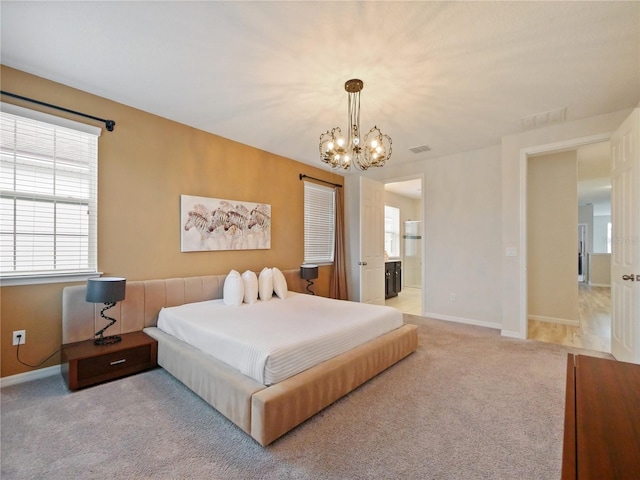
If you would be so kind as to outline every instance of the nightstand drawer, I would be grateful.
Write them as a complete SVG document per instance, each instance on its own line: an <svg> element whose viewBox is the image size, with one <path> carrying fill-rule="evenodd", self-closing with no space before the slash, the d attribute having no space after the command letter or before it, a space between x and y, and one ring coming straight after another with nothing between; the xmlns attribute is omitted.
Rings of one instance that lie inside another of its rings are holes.
<svg viewBox="0 0 640 480"><path fill-rule="evenodd" d="M125 369L147 364L151 362L151 345L143 345L138 347L117 352L114 352L99 356L83 359L78 361L78 379L82 380Z"/></svg>
<svg viewBox="0 0 640 480"><path fill-rule="evenodd" d="M157 367L157 341L143 332L139 331L122 334L120 342L104 345L95 345L92 340L63 345L61 355L62 361L61 372L70 390L74 390L105 382Z"/></svg>

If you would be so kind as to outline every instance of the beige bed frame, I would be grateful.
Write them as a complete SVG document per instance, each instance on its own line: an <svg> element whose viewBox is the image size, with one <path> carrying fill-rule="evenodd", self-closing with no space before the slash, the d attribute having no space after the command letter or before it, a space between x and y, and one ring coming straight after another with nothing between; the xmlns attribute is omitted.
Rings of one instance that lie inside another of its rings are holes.
<svg viewBox="0 0 640 480"><path fill-rule="evenodd" d="M417 326L407 324L387 334L272 386L267 387L156 328L158 313L162 307L221 298L226 275L219 275L127 282L125 300L109 310L108 315L119 320L104 333L110 335L142 330L158 341L158 363L165 369L262 445L266 446L313 415L416 350L418 345ZM85 302L86 285L63 288L63 344L86 340L105 325L99 314L102 306ZM290 291L304 292L298 269L283 271Z"/></svg>

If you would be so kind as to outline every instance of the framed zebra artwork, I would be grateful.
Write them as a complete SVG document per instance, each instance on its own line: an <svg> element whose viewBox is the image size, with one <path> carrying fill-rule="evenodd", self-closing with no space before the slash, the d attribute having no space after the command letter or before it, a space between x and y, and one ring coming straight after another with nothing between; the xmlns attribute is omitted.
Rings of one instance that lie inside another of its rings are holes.
<svg viewBox="0 0 640 480"><path fill-rule="evenodd" d="M237 250L270 249L271 209L269 204L257 204L237 201L185 195L181 195L181 252L204 251Z"/></svg>

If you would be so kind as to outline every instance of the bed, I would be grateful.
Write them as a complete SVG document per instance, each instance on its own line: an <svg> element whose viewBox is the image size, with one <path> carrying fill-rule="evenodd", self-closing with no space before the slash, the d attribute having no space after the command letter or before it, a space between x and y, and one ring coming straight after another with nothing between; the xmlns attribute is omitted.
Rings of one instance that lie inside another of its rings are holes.
<svg viewBox="0 0 640 480"><path fill-rule="evenodd" d="M118 321L106 334L124 333L142 330L158 341L158 362L161 366L262 445L266 446L315 414L417 349L417 327L405 324L280 381L272 382L254 378L188 344L184 341L158 328L158 320L161 310L184 305L221 299L226 275L206 276L127 282L126 299L108 312ZM63 344L89 339L102 325L98 306L85 301L85 285L65 287L63 291ZM289 291L301 294L305 288L297 270L284 271Z"/></svg>

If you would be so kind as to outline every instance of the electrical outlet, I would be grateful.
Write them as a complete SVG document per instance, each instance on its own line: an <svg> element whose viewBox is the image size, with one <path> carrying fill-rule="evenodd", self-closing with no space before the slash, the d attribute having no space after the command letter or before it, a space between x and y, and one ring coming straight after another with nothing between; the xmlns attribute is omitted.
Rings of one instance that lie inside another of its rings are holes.
<svg viewBox="0 0 640 480"><path fill-rule="evenodd" d="M451 302L455 302L456 300L456 295L455 293L451 293L450 296L450 300Z"/></svg>
<svg viewBox="0 0 640 480"><path fill-rule="evenodd" d="M23 345L26 343L26 330L20 330L18 331L13 331L13 341L12 345L17 346L18 344ZM20 338L17 337L20 336Z"/></svg>

